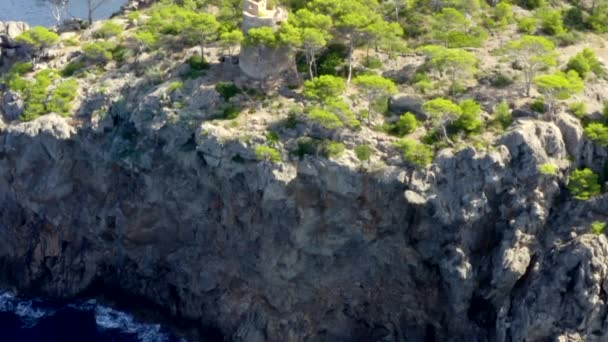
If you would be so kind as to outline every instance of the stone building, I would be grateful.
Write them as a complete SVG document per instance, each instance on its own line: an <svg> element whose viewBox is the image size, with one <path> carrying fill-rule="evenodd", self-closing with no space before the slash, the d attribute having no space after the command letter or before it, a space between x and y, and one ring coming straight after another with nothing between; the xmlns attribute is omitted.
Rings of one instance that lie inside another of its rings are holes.
<svg viewBox="0 0 608 342"><path fill-rule="evenodd" d="M291 50L286 47L280 47L252 46L244 45L241 51L240 60L239 64L242 71L248 76L252 78L261 80L275 77L287 70L292 66ZM245 0L243 7L243 20L242 29L246 35L251 28L265 27L265 26L277 28L288 19L288 13L286 9L280 7L272 8L268 8L267 0Z"/></svg>

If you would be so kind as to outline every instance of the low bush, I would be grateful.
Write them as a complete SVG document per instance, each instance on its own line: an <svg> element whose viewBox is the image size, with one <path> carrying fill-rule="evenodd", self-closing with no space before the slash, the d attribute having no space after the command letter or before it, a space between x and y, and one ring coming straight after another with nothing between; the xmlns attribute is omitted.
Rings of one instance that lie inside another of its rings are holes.
<svg viewBox="0 0 608 342"><path fill-rule="evenodd" d="M406 138L395 143L395 147L402 152L404 160L413 165L420 167L425 167L431 163L434 157L434 152L432 148L428 146L418 142L412 139Z"/></svg>
<svg viewBox="0 0 608 342"><path fill-rule="evenodd" d="M558 169L555 165L548 163L544 164L539 167L539 172L544 175L554 176L557 175L558 171Z"/></svg>
<svg viewBox="0 0 608 342"><path fill-rule="evenodd" d="M215 87L215 89L225 101L228 101L233 97L243 92L242 91L242 90L233 83L231 82L218 82Z"/></svg>
<svg viewBox="0 0 608 342"><path fill-rule="evenodd" d="M61 72L61 76L64 77L71 77L75 75L81 71L85 68L86 64L83 60L77 60L71 62L67 64Z"/></svg>
<svg viewBox="0 0 608 342"><path fill-rule="evenodd" d="M588 200L600 194L601 192L601 187L599 183L599 176L590 169L586 168L587 169L575 170L569 178L568 188L573 196L577 199L582 200Z"/></svg>
<svg viewBox="0 0 608 342"><path fill-rule="evenodd" d="M345 145L340 142L330 141L325 144L324 143L323 150L324 154L329 158L338 158L343 155L343 154L345 150Z"/></svg>
<svg viewBox="0 0 608 342"><path fill-rule="evenodd" d="M607 226L606 222L597 221L593 221L591 225L591 229L594 234L599 236L600 235L604 234L605 230Z"/></svg>
<svg viewBox="0 0 608 342"><path fill-rule="evenodd" d="M112 60L113 56L113 50L117 47L115 43L104 41L97 41L86 44L83 48L84 55L86 59L90 62L95 63L104 64Z"/></svg>
<svg viewBox="0 0 608 342"><path fill-rule="evenodd" d="M262 145L255 147L255 153L257 160L275 163L280 163L282 159L281 156L280 152L276 149L272 147Z"/></svg>
<svg viewBox="0 0 608 342"><path fill-rule="evenodd" d="M96 38L107 39L114 37L118 35L123 31L123 27L115 22L111 21L107 21L96 31L95 31L94 35Z"/></svg>
<svg viewBox="0 0 608 342"><path fill-rule="evenodd" d="M53 112L59 114L63 116L69 116L71 112L72 104L77 95L79 86L78 82L74 79L70 79L62 82L54 88L51 92L50 97L46 105L47 112Z"/></svg>

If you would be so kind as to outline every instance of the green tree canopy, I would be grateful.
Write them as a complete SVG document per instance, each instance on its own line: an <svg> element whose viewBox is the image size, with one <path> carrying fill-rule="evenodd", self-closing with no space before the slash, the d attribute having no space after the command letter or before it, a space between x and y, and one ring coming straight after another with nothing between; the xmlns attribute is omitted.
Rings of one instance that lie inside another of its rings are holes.
<svg viewBox="0 0 608 342"><path fill-rule="evenodd" d="M436 71L440 78L444 78L450 82L450 92L453 96L455 94L456 86L458 82L468 78L476 71L476 66L478 61L476 57L471 53L462 49L453 49L440 46L431 45L422 48L422 51L427 55L427 64L431 69Z"/></svg>
<svg viewBox="0 0 608 342"><path fill-rule="evenodd" d="M318 101L323 102L327 101L328 99L335 98L343 94L346 89L346 83L344 79L339 77L328 75L323 75L319 77L305 82L304 90L304 94L307 98Z"/></svg>
<svg viewBox="0 0 608 342"><path fill-rule="evenodd" d="M447 131L447 127L460 117L462 110L460 106L448 99L440 98L436 98L425 103L423 107L426 112L431 116L431 123L433 128L439 130L444 140L451 144Z"/></svg>
<svg viewBox="0 0 608 342"><path fill-rule="evenodd" d="M556 65L557 61L555 51L555 44L546 38L538 36L532 36L526 35L520 39L509 43L503 48L503 53L513 60L522 71L524 76L526 96L530 96L531 87L533 80L539 71L545 68Z"/></svg>
<svg viewBox="0 0 608 342"><path fill-rule="evenodd" d="M371 118L374 108L375 101L386 101L388 96L397 92L397 87L393 81L378 75L360 75L354 79L354 83L362 97L368 102L368 111L369 109L368 123L371 122Z"/></svg>

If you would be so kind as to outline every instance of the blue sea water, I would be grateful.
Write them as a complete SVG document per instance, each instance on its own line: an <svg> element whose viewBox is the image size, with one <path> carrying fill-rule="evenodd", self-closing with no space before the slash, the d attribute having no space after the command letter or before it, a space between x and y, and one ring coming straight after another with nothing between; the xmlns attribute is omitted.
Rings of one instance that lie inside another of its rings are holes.
<svg viewBox="0 0 608 342"><path fill-rule="evenodd" d="M5 342L133 342L178 342L185 341L178 338L160 325L137 321L133 316L100 304L93 300L83 301L66 304L58 304L54 305L40 300L20 298L8 292L0 293L0 341Z"/></svg>
<svg viewBox="0 0 608 342"><path fill-rule="evenodd" d="M37 25L44 26L51 26L56 23L51 13L48 3L44 0L0 0L0 21L23 21L28 23L33 26ZM100 6L98 10L94 12L94 20L107 18L118 10L128 1L126 0L107 0L107 2ZM70 4L68 8L68 13L74 17L83 18L87 17L87 0L70 0Z"/></svg>

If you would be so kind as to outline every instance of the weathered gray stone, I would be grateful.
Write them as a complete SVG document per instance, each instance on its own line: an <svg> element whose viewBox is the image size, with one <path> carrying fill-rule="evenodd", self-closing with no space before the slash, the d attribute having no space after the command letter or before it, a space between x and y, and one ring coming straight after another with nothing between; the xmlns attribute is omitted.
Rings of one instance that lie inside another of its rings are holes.
<svg viewBox="0 0 608 342"><path fill-rule="evenodd" d="M424 100L411 95L403 94L398 94L392 96L389 100L389 109L393 114L400 115L410 112L416 116L418 120L424 120L428 119L428 114L423 110L423 106Z"/></svg>

